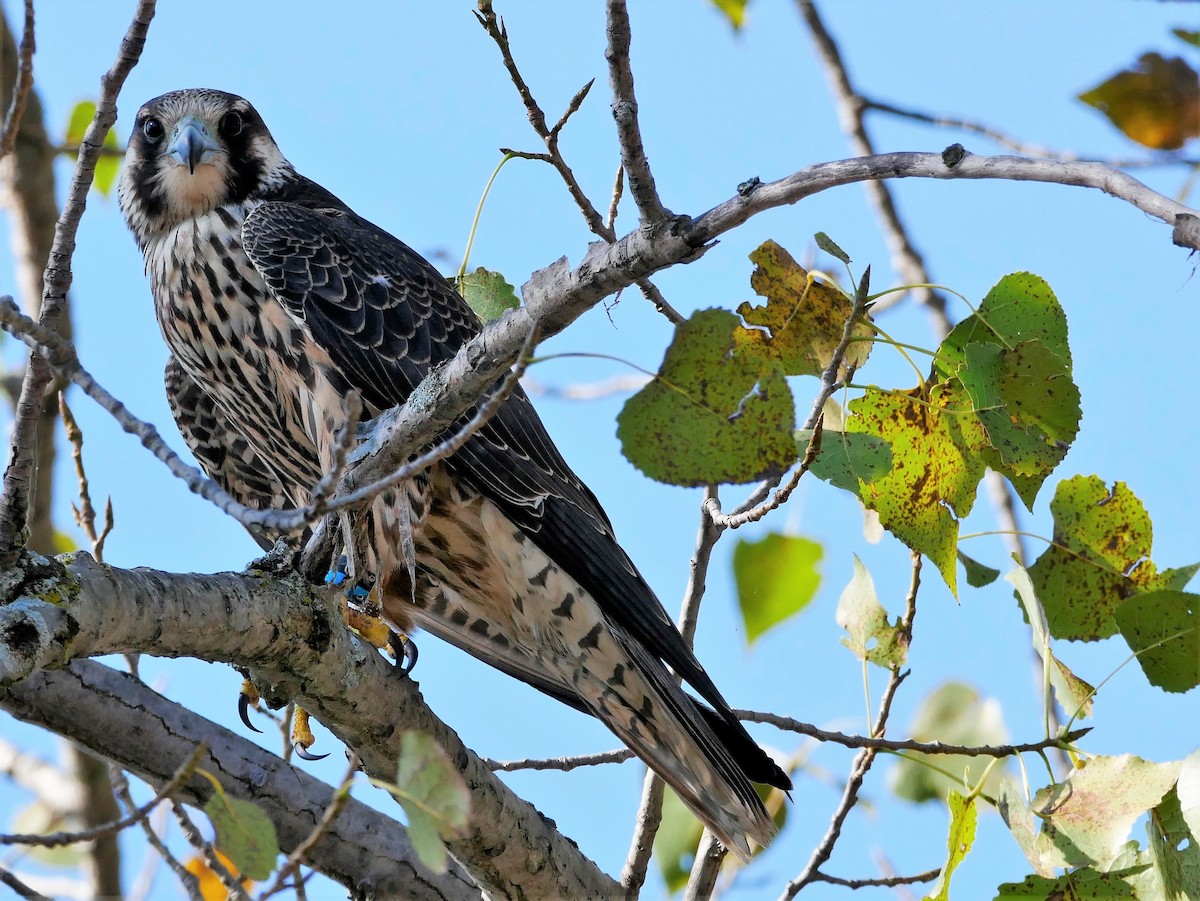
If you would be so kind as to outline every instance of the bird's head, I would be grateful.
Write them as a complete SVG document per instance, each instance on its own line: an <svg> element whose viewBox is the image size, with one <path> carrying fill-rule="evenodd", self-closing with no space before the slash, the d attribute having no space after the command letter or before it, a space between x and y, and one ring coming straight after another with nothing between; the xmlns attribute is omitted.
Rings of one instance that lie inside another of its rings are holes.
<svg viewBox="0 0 1200 901"><path fill-rule="evenodd" d="M150 100L137 111L119 189L119 201L126 220L141 246L185 221L207 213L220 206L244 202L291 174L293 170L278 148L264 122L248 101L235 95L210 89L190 89L171 92Z"/></svg>

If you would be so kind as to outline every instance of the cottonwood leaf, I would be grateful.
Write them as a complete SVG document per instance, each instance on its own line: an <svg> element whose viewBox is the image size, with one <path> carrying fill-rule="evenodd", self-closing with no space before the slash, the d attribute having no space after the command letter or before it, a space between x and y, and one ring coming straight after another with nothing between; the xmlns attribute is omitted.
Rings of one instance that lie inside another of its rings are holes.
<svg viewBox="0 0 1200 901"><path fill-rule="evenodd" d="M990 584L1000 577L1001 571L986 565L968 556L960 550L957 554L958 560L963 564L968 585L975 588L981 588Z"/></svg>
<svg viewBox="0 0 1200 901"><path fill-rule="evenodd" d="M975 838L978 813L974 798L968 798L956 790L951 790L948 795L948 806L951 818L947 841L948 856L940 877L937 891L926 896L925 901L949 901L949 892L951 879L955 870L971 849Z"/></svg>
<svg viewBox="0 0 1200 901"><path fill-rule="evenodd" d="M1176 585L1190 577L1191 567L1159 573L1151 559L1152 523L1141 502L1123 482L1116 482L1111 490L1097 476L1077 476L1059 483L1050 507L1054 522L1053 543L1028 570L1036 593L1044 607L1052 637L1089 641L1110 637L1118 630L1114 614L1120 605L1135 594Z"/></svg>
<svg viewBox="0 0 1200 901"><path fill-rule="evenodd" d="M1183 817L1177 788L1172 788L1160 803L1150 813L1147 823L1149 857L1165 897L1173 899L1200 898L1200 845L1197 841L1199 837Z"/></svg>
<svg viewBox="0 0 1200 901"><path fill-rule="evenodd" d="M853 300L835 287L815 279L778 243L768 240L749 255L755 265L750 284L758 295L767 298L767 304L757 307L746 301L738 307L738 312L750 328L741 328L739 335L760 348L763 355L780 363L787 375L821 375L832 361L834 352L840 342L853 309ZM854 341L847 347L839 376L862 365L870 353L873 331L867 323L859 322L853 331Z"/></svg>
<svg viewBox="0 0 1200 901"><path fill-rule="evenodd" d="M906 392L886 392L872 388L849 404L852 415L846 422L847 432L869 434L887 441L891 455L891 468L868 484L860 481L858 494L865 505L879 514L881 524L911 548L927 556L936 565L950 589L956 593L956 555L959 518L970 512L985 466L973 448L984 442L981 426L972 417L959 415L958 398L939 386L927 396L919 389Z"/></svg>
<svg viewBox="0 0 1200 901"><path fill-rule="evenodd" d="M827 427L822 430L820 450L809 469L813 474L835 486L859 496L861 484L871 484L892 469L891 449L887 441L876 435L840 431ZM801 429L796 431L797 444L801 455L805 454L814 430Z"/></svg>
<svg viewBox="0 0 1200 901"><path fill-rule="evenodd" d="M442 839L461 837L468 824L470 808L470 793L464 780L444 750L430 736L410 729L401 734L400 754L395 785L371 780L392 794L404 809L408 822L409 837L422 863L430 870L437 873L445 872L447 855Z"/></svg>
<svg viewBox="0 0 1200 901"><path fill-rule="evenodd" d="M495 320L508 310L519 308L520 301L513 286L507 282L501 273L489 271L481 267L472 272L464 274L458 281L458 290L471 308L485 323Z"/></svg>
<svg viewBox="0 0 1200 901"><path fill-rule="evenodd" d="M1027 877L1022 883L1006 883L999 886L995 901L1116 901L1142 897L1134 892L1133 886L1128 880L1128 872L1099 872L1090 868L1083 868L1057 878L1034 875Z"/></svg>
<svg viewBox="0 0 1200 901"><path fill-rule="evenodd" d="M1195 838L1200 839L1200 749L1191 754L1182 762L1176 788L1181 806L1181 815Z"/></svg>
<svg viewBox="0 0 1200 901"><path fill-rule="evenodd" d="M13 813L9 831L13 833L42 835L64 830L74 831L84 828L84 824L75 816L58 811L40 798L36 798ZM51 847L33 845L23 849L23 853L44 866L65 869L77 867L86 859L87 849L81 843Z"/></svg>
<svg viewBox="0 0 1200 901"><path fill-rule="evenodd" d="M1115 612L1116 625L1134 653L1140 666L1151 684L1170 692L1185 692L1200 684L1200 595L1171 590L1160 590L1142 593L1123 601Z"/></svg>
<svg viewBox="0 0 1200 901"><path fill-rule="evenodd" d="M1041 877L1053 878L1056 870L1069 866L1067 856L1041 828L1041 822L1023 796L1020 786L1012 780L1005 778L997 795L997 810L1035 872Z"/></svg>
<svg viewBox="0 0 1200 901"><path fill-rule="evenodd" d="M1174 28L1171 33L1181 40L1191 45L1200 47L1200 31L1188 30L1178 28Z"/></svg>
<svg viewBox="0 0 1200 901"><path fill-rule="evenodd" d="M960 745L1000 745L1008 742L1008 734L1003 722L999 703L994 699L983 699L972 687L956 682L949 682L940 686L923 701L907 734L917 741L939 741ZM905 751L903 757L889 773L889 784L900 797L918 802L944 799L950 789L958 789L983 773L986 763L985 759L958 755L927 755L920 752ZM988 776L988 794L995 794L1003 776L1002 765L996 765ZM927 762L953 775L949 777L926 766Z"/></svg>
<svg viewBox="0 0 1200 901"><path fill-rule="evenodd" d="M851 262L850 256L824 232L817 232L814 236L814 242L819 249L838 260L844 264L849 265Z"/></svg>
<svg viewBox="0 0 1200 901"><path fill-rule="evenodd" d="M1156 764L1131 755L1092 757L1085 766L1075 769L1064 781L1039 789L1030 806L1043 823L1042 829L1071 866L1096 866L1106 870L1123 851L1133 825L1140 816L1158 805L1176 781L1180 768L1180 762Z"/></svg>
<svg viewBox="0 0 1200 901"><path fill-rule="evenodd" d="M840 596L836 611L836 622L849 634L840 641L861 660L866 660L885 668L903 666L906 661L908 645L897 624L890 623L886 609L879 603L872 577L863 562L855 555L852 579Z"/></svg>
<svg viewBox="0 0 1200 901"><path fill-rule="evenodd" d="M664 791L661 822L654 839L654 858L657 862L668 891L673 894L686 886L703 831L703 826L669 786Z"/></svg>
<svg viewBox="0 0 1200 901"><path fill-rule="evenodd" d="M1055 657L1050 647L1050 635L1045 613L1037 597L1027 571L1019 567L1004 577L1014 586L1031 628L1034 649L1041 659L1046 677L1053 688L1058 702L1066 712L1069 718L1085 718L1091 715L1095 690L1093 686L1078 677L1064 664Z"/></svg>
<svg viewBox="0 0 1200 901"><path fill-rule="evenodd" d="M70 146L75 146L82 143L88 127L94 118L97 107L95 102L87 100L77 102L69 117L64 143ZM104 197L110 194L120 170L120 158L109 155L101 155L96 161L93 177L93 188ZM111 128L106 134L102 145L107 149L117 149L119 144L115 131Z"/></svg>
<svg viewBox="0 0 1200 901"><path fill-rule="evenodd" d="M1080 100L1104 113L1116 127L1136 142L1153 149L1172 150L1182 147L1186 140L1200 134L1200 76L1183 58L1167 58L1155 52L1142 54L1135 66L1117 73L1103 83L1079 96Z"/></svg>
<svg viewBox="0 0 1200 901"><path fill-rule="evenodd" d="M748 342L735 315L722 309L696 311L688 321L679 325L657 377L627 401L618 417L618 434L625 457L651 478L672 484L690 486L754 481L783 472L798 458L794 440L795 410L793 399L778 362L764 358L758 348Z"/></svg>
<svg viewBox="0 0 1200 901"><path fill-rule="evenodd" d="M279 850L274 824L265 812L252 802L230 796L214 781L215 790L203 807L212 824L216 833L216 844L233 864L237 872L252 880L263 881L273 872Z"/></svg>
<svg viewBox="0 0 1200 901"><path fill-rule="evenodd" d="M806 538L772 533L757 541L738 540L733 553L733 566L738 595L738 602L746 632L747 643L752 644L765 632L800 612L811 602L820 584L818 566L823 554L821 544Z"/></svg>
<svg viewBox="0 0 1200 901"><path fill-rule="evenodd" d="M184 869L197 878L201 897L205 901L227 901L229 892L218 874L209 865L208 861L200 855L193 855L184 862ZM238 875L238 869L228 857L218 849L214 849L218 860L233 875ZM240 883L243 889L248 891L254 884L253 880L241 878Z"/></svg>
<svg viewBox="0 0 1200 901"><path fill-rule="evenodd" d="M745 25L748 0L709 0L726 18L735 31L739 30Z"/></svg>

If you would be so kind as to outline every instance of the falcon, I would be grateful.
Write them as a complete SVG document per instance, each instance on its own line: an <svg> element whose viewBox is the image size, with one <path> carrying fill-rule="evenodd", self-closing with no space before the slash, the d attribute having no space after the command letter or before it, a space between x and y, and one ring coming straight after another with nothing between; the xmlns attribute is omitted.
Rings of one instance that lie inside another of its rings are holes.
<svg viewBox="0 0 1200 901"><path fill-rule="evenodd" d="M448 361L483 325L451 285L427 260L292 167L249 101L214 89L172 91L146 103L136 115L119 189L121 210L145 258L158 320L172 355L166 371L169 400L183 436L208 474L243 502L260 508L305 505L334 458L348 394L358 392L367 418L404 402L430 370ZM564 462L526 395L518 387L495 415L454 455L373 500L342 533L352 578L373 585L387 621L401 631L420 627L570 706L598 717L666 782L723 843L745 857L751 840L767 845L775 830L752 782L790 789L790 779L749 736L622 547L597 499Z"/></svg>

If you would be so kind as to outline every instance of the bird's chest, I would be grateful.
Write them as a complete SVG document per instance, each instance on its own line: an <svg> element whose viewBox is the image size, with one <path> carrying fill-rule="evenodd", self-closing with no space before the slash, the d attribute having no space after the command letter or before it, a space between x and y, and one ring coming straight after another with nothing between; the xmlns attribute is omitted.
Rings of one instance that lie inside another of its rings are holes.
<svg viewBox="0 0 1200 901"><path fill-rule="evenodd" d="M343 419L342 398L331 382L332 366L326 353L315 344L307 327L270 296L263 280L240 245L242 210L220 209L182 224L147 249L146 257L160 326L169 346L183 367L198 381L288 487L297 503L320 476L334 436Z"/></svg>

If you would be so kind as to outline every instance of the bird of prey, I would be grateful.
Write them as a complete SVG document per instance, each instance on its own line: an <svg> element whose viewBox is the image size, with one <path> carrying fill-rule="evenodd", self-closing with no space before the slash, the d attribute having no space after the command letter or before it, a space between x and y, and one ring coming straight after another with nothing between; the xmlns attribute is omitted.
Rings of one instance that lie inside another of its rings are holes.
<svg viewBox="0 0 1200 901"><path fill-rule="evenodd" d="M172 354L167 373L168 394L181 431L202 466L235 497L254 506L304 505L332 459L348 393L358 392L368 418L404 402L423 378L481 330L483 324L430 262L292 168L250 102L214 89L172 91L146 103L137 113L120 186L120 206L145 259L159 323ZM749 736L616 539L596 498L565 463L525 394L518 389L459 452L371 502L346 533L360 546L345 548L356 578L374 580L387 621L401 629L422 628L567 704L596 716L671 786L722 842L745 857L749 838L766 845L775 828L751 782L790 789L789 778ZM672 670L700 697L683 691Z"/></svg>

